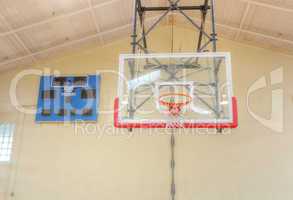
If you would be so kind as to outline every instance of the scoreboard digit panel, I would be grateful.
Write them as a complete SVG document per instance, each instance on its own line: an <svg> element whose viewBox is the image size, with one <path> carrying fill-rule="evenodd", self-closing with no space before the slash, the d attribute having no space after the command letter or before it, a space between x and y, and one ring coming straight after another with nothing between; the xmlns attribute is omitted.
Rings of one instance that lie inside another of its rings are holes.
<svg viewBox="0 0 293 200"><path fill-rule="evenodd" d="M76 121L97 121L98 115L99 100L100 86L100 75L89 75L87 76L42 76L40 79L40 83L37 107L36 122L53 122Z"/></svg>

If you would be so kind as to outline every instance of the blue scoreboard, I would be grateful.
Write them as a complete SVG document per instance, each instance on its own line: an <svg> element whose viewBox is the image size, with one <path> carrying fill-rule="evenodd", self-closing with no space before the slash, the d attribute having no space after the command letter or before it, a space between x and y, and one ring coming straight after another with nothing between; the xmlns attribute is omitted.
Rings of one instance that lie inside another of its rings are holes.
<svg viewBox="0 0 293 200"><path fill-rule="evenodd" d="M90 75L86 76L42 76L40 80L40 84L39 91L36 118L36 122L53 122L76 121L96 121L98 117L99 100L100 90L100 83L101 79L100 75Z"/></svg>

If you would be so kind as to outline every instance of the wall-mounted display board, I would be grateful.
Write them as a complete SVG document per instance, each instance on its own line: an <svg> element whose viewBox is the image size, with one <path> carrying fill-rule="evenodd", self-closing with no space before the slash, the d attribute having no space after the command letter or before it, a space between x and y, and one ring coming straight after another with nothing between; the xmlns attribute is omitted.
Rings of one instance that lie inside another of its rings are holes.
<svg viewBox="0 0 293 200"><path fill-rule="evenodd" d="M53 122L76 121L96 121L98 117L99 98L100 90L100 75L90 75L86 76L42 76L40 80L40 84L39 91L36 118L36 122Z"/></svg>

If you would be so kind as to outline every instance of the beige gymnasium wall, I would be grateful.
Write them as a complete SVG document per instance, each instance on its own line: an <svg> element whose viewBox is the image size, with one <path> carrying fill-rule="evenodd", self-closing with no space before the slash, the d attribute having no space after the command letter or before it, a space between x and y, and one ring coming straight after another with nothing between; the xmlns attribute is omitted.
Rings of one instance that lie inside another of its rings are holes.
<svg viewBox="0 0 293 200"><path fill-rule="evenodd" d="M293 200L293 194L293 147L292 143L293 139L293 107L292 103L293 87L293 57L275 52L220 39L219 44L219 51L231 51L232 55L233 70L234 92L238 98L239 112L239 128L226 135L193 136L189 135L177 136L176 151L176 167L177 195L178 200L192 200L196 199L207 200L281 200ZM16 122L15 145L13 153L13 160L10 165L0 165L0 199L33 200L61 200L100 199L115 200L119 199L138 200L160 200L169 198L170 175L169 170L169 136L163 135L148 136L134 131L131 137L127 131L118 132L111 129L85 135L76 132L73 124L58 125L54 124L35 124L33 115L23 114L18 112L10 106L8 93L10 81L22 69L18 69L0 73L0 100L0 120ZM34 68L41 69L48 67L51 71L58 70L63 74L84 74L93 73L97 70L102 72L101 95L101 102L100 109L105 110L111 110L116 93L117 77L110 73L105 73L104 70L118 70L118 54L129 52L129 42L128 37L103 47L95 47L90 46L72 54L53 58L42 63ZM251 95L250 105L254 112L269 119L271 111L271 91L281 87L284 92L284 131L280 134L265 127L254 119L248 112L246 104L247 89L257 80L265 75L269 84L270 72L282 66L284 74L283 84L268 87L257 91ZM22 105L28 108L36 106L39 76L28 76L19 83L17 90L17 95ZM175 28L175 49L187 49L191 51L194 46L193 33L189 29ZM158 50L170 48L169 28L161 28L152 35L154 49ZM111 114L101 114L96 125L101 126L113 123Z"/></svg>

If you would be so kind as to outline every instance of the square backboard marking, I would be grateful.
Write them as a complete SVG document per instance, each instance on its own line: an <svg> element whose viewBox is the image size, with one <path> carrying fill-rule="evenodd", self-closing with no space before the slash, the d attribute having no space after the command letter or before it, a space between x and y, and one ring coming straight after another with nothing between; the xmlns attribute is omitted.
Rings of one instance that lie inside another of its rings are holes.
<svg viewBox="0 0 293 200"><path fill-rule="evenodd" d="M230 53L224 52L218 52L216 53L181 53L169 54L165 53L157 54L124 54L120 55L119 62L119 69L118 92L118 104L119 109L117 115L118 121L122 123L149 124L153 124L164 123L168 121L164 116L157 116L157 118L141 118L136 116L131 118L123 115L121 108L125 106L128 102L124 98L127 85L124 83L128 81L126 66L127 68L127 59L129 64L129 62L138 63L145 59L145 60L149 59L151 60L155 59L161 61L166 61L172 60L172 62L176 62L175 69L177 65L182 67L181 60L187 59L195 59L198 63L202 62L206 59L212 61L217 59L221 61L219 62L219 66L224 67L225 80L221 81L226 85L225 94L227 102L225 117L216 119L214 118L183 118L182 123L201 124L221 124L234 123L235 119L235 109L234 102L236 103L235 99L233 100L232 84L232 80L231 63ZM181 80L177 81L171 80L167 82L172 84L172 81L175 84L179 82L189 82L194 81L195 84L197 80ZM168 67L172 68L173 63L168 63L163 66L168 68ZM145 68L139 69L140 66L134 66L138 68L137 73L137 75L139 70L146 71ZM154 84L160 84L160 80L159 82L154 81ZM161 72L165 72L160 67ZM152 72L150 69L147 74ZM139 76L134 78L142 77L138 75Z"/></svg>
<svg viewBox="0 0 293 200"><path fill-rule="evenodd" d="M193 96L193 91L194 93L193 87L193 83L191 82L187 82L181 81L183 82L159 82L155 83L155 89L153 92L156 99L156 109L163 113L167 114L168 110L168 106L167 108L166 106L164 110L164 106L160 105L160 99L164 93L163 94L159 91L162 89L162 91L164 87L168 89L171 87L173 90L174 88L174 93L181 94L183 94L183 91L181 91L176 88L181 88L185 90L186 92L185 91L186 97L182 97L183 101L187 98L186 96L191 96L189 97ZM176 99L176 97L171 97L178 100L180 98L179 95ZM185 109L185 107L181 107L182 111L186 110Z"/></svg>

